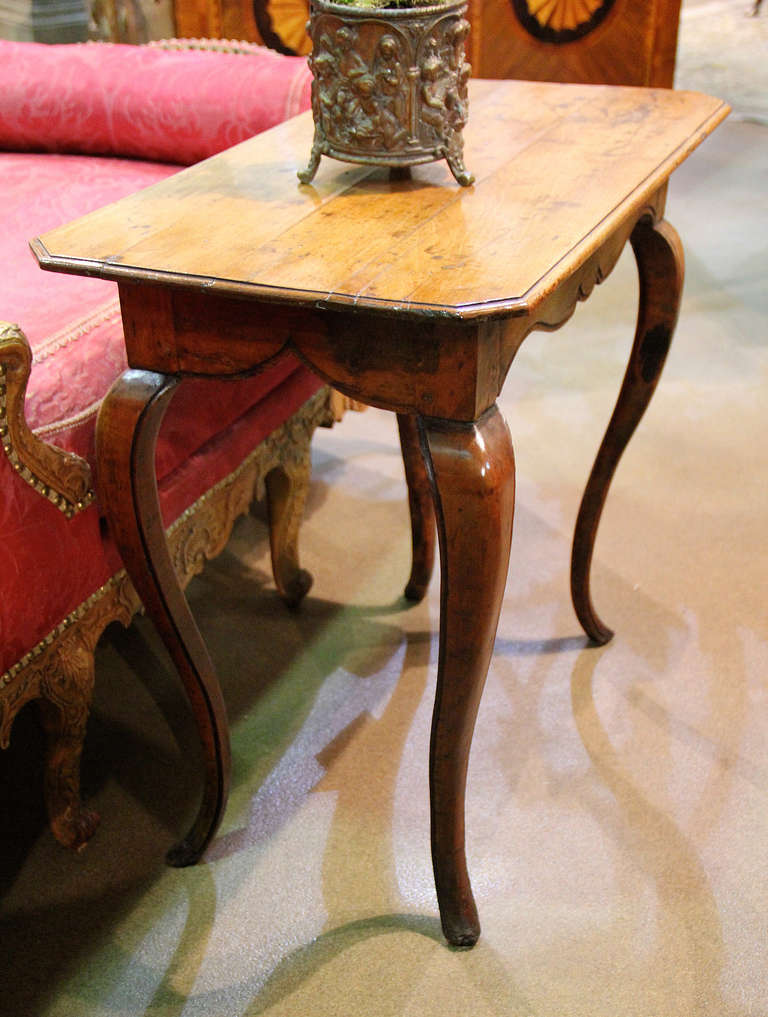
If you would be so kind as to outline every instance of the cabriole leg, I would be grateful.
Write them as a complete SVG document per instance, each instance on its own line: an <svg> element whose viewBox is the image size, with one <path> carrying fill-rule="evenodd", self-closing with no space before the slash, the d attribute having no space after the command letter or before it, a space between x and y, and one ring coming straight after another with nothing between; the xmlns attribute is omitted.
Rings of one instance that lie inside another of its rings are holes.
<svg viewBox="0 0 768 1017"><path fill-rule="evenodd" d="M411 573L403 595L408 599L416 602L421 601L425 595L433 572L435 553L435 522L432 492L421 452L416 418L411 415L397 414L401 449L408 492L412 537L412 562Z"/></svg>
<svg viewBox="0 0 768 1017"><path fill-rule="evenodd" d="M44 790L50 824L55 837L63 845L80 850L88 843L99 822L98 813L82 804L80 797L80 762L94 682L94 651L74 636L68 640L67 650L54 657L56 665L48 671L40 687L41 698L37 700L40 718L47 737L47 753Z"/></svg>
<svg viewBox="0 0 768 1017"><path fill-rule="evenodd" d="M590 592L590 570L596 534L607 493L617 465L655 390L668 352L679 312L684 273L684 257L681 243L675 230L664 220L655 225L649 220L641 220L634 229L631 240L639 272L640 291L637 327L628 365L616 406L594 463L579 510L574 537L571 567L571 590L574 607L582 627L593 642L602 645L611 639L613 632L603 623L593 607Z"/></svg>
<svg viewBox="0 0 768 1017"><path fill-rule="evenodd" d="M128 370L116 381L102 404L97 425L97 444L99 495L116 543L139 596L164 641L186 689L198 729L203 752L205 770L203 799L190 833L168 855L169 864L181 866L196 863L214 835L224 811L229 787L230 765L229 735L225 708L215 670L182 591L169 554L162 522L154 467L156 439L165 412L180 379L147 371Z"/></svg>
<svg viewBox="0 0 768 1017"><path fill-rule="evenodd" d="M452 945L468 947L475 943L481 931L466 864L464 806L468 761L475 720L490 661L507 577L514 507L514 457L507 425L495 405L474 425L430 420L419 421L423 454L433 486L441 563L441 620L437 686L430 751L430 785L433 866L444 934Z"/></svg>

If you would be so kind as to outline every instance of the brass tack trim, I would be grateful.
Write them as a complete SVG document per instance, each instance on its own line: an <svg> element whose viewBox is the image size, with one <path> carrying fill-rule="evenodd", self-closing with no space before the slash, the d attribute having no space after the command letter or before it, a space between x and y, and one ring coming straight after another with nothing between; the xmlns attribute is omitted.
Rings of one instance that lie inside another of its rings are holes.
<svg viewBox="0 0 768 1017"><path fill-rule="evenodd" d="M87 492L84 498L75 503L70 502L65 496L51 490L49 486L39 478L24 464L19 459L18 454L13 445L7 414L7 406L6 395L7 389L5 365L0 364L0 438L4 452L15 472L17 472L25 482L53 504L69 519L90 505L95 497L95 493L92 489Z"/></svg>
<svg viewBox="0 0 768 1017"><path fill-rule="evenodd" d="M0 676L0 690L8 685L16 675L38 657L69 628L83 617L95 603L114 587L123 581L125 574L125 570L121 569L46 635L27 653Z"/></svg>

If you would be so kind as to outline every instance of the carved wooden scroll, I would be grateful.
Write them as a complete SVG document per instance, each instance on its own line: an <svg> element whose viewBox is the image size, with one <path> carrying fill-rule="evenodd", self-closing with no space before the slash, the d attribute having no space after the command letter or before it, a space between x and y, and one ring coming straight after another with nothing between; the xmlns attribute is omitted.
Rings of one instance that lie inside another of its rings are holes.
<svg viewBox="0 0 768 1017"><path fill-rule="evenodd" d="M47 443L35 436L28 426L24 414L25 397L32 361L32 354L28 341L18 326L0 320L0 436L4 452L14 469L22 479L55 505L69 518L93 501L90 467L84 459Z"/></svg>

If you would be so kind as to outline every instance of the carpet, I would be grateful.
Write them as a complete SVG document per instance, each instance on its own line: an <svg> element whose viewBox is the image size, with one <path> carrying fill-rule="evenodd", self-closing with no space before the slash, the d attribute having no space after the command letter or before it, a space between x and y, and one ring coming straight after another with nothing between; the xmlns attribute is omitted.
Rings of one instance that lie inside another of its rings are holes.
<svg viewBox="0 0 768 1017"><path fill-rule="evenodd" d="M680 23L675 83L676 88L705 92L725 99L733 106L733 117L768 124L768 8L765 3L758 16L752 16L752 0L705 0L701 2L688 2L684 0Z"/></svg>
<svg viewBox="0 0 768 1017"><path fill-rule="evenodd" d="M180 684L147 620L108 633L98 649L96 690L83 761L83 794L103 820L88 849L75 856L54 843L42 814L40 736L25 709L0 760L0 1013L13 1017L763 1017L768 1013L768 622L766 607L768 491L768 302L766 298L768 127L730 119L673 175L667 214L686 244L687 276L681 319L658 391L618 469L598 535L594 568L594 602L617 636L602 649L588 646L571 609L567 585L571 532L584 482L618 390L631 340L637 282L630 252L562 330L530 335L516 358L500 401L515 443L518 485L512 556L494 655L473 741L467 800L467 854L484 932L472 952L452 951L442 941L431 872L426 768L437 653L438 576L423 603L409 606L400 596L409 569L409 530L402 468L392 416L372 409L314 437L312 492L302 532L302 560L316 582L299 612L287 612L273 590L264 522L244 517L224 553L189 587L190 600L220 674L232 728L233 788L223 825L204 861L193 869L168 870L162 858L195 813L200 777L194 733Z"/></svg>

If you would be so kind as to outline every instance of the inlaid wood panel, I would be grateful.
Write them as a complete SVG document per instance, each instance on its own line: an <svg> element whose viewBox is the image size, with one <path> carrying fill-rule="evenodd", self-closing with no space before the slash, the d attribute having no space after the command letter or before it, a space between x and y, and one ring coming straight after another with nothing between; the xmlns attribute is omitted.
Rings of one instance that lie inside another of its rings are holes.
<svg viewBox="0 0 768 1017"><path fill-rule="evenodd" d="M469 17L472 27L468 48L474 74L483 77L670 87L673 83L680 0L506 0L469 0Z"/></svg>
<svg viewBox="0 0 768 1017"><path fill-rule="evenodd" d="M567 82L672 87L673 81L679 16L681 0L485 0L470 0L468 15L472 28L467 51L476 77L529 79ZM312 46L304 27L309 15L309 0L175 0L176 33L182 36L242 39L259 42L286 53L308 53Z"/></svg>
<svg viewBox="0 0 768 1017"><path fill-rule="evenodd" d="M175 0L174 7L175 35L182 38L205 38L239 40L261 43L265 42L257 29L252 0Z"/></svg>

